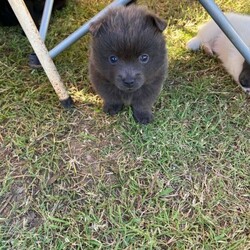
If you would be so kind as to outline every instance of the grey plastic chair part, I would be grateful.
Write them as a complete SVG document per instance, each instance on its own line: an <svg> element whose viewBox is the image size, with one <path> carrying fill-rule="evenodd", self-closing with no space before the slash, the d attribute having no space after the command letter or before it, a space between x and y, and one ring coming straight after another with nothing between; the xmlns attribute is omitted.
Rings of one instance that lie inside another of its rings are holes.
<svg viewBox="0 0 250 250"><path fill-rule="evenodd" d="M115 0L91 19L86 23L70 35L55 47L51 50L50 49L49 53L51 57L52 58L56 57L59 54L74 43L87 33L89 29L90 23L95 21L99 19L101 17L111 8L123 5L125 5L132 1L133 0Z"/></svg>
<svg viewBox="0 0 250 250"><path fill-rule="evenodd" d="M249 64L250 64L250 50L241 38L237 33L221 10L220 9L213 0L199 0L199 1L213 19L225 34L228 38L242 55Z"/></svg>
<svg viewBox="0 0 250 250"><path fill-rule="evenodd" d="M45 41L49 24L50 19L52 11L54 0L46 0L44 8L41 22L39 32L43 41Z"/></svg>

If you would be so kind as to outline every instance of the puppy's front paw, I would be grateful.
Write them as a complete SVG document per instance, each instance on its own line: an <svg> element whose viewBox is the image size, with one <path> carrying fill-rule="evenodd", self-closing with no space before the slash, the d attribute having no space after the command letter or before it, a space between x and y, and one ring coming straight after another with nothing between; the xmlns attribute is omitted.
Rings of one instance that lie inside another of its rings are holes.
<svg viewBox="0 0 250 250"><path fill-rule="evenodd" d="M104 112L109 114L110 115L114 115L121 111L123 107L123 104L110 104L106 103L105 105L104 103L103 110Z"/></svg>
<svg viewBox="0 0 250 250"><path fill-rule="evenodd" d="M192 37L194 38L190 39L186 45L186 47L190 50L194 51L199 50L201 43L201 42L200 38L196 36L197 37Z"/></svg>
<svg viewBox="0 0 250 250"><path fill-rule="evenodd" d="M153 118L152 112L148 111L141 112L137 111L134 111L133 115L135 120L139 123L143 124L147 124L151 122L152 122Z"/></svg>
<svg viewBox="0 0 250 250"><path fill-rule="evenodd" d="M202 46L203 49L205 53L211 56L214 54L212 49L209 43L204 43Z"/></svg>

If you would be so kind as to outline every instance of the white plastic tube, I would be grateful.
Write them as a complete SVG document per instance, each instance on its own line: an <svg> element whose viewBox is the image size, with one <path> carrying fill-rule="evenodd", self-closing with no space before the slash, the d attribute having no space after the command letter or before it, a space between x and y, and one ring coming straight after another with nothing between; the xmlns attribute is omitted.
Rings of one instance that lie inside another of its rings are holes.
<svg viewBox="0 0 250 250"><path fill-rule="evenodd" d="M29 12L23 0L8 0L15 14L27 37L43 68L53 87L61 102L63 103L70 99L70 97L64 85L56 68L54 63L50 57L47 49L44 43L41 38L41 37Z"/></svg>

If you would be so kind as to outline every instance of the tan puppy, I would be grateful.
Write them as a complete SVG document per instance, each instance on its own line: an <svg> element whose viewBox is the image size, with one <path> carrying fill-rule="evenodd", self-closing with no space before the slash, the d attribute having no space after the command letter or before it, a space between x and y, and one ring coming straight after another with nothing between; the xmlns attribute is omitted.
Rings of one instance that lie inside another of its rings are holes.
<svg viewBox="0 0 250 250"><path fill-rule="evenodd" d="M194 51L200 49L201 45L208 54L217 54L223 65L229 74L232 75L235 81L240 84L240 85L246 93L250 93L250 66L239 52L225 35L222 31L212 19L200 27L198 34L187 43L187 48ZM225 15L246 44L250 47L250 16L233 13L226 13Z"/></svg>

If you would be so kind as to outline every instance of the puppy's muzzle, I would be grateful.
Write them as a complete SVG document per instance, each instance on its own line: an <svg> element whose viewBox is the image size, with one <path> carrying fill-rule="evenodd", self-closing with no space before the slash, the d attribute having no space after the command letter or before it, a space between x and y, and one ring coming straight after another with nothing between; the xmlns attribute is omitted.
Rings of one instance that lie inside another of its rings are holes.
<svg viewBox="0 0 250 250"><path fill-rule="evenodd" d="M123 84L126 88L130 89L134 87L135 82L135 78L134 78L130 76L127 77L122 79Z"/></svg>
<svg viewBox="0 0 250 250"><path fill-rule="evenodd" d="M242 87L243 88L245 92L250 93L250 64L249 64L245 61L244 60L243 67L243 68L239 76L239 82Z"/></svg>
<svg viewBox="0 0 250 250"><path fill-rule="evenodd" d="M250 92L250 74L243 74L245 73L241 74L240 73L239 82L245 92L249 94Z"/></svg>
<svg viewBox="0 0 250 250"><path fill-rule="evenodd" d="M244 75L242 75L241 77L240 75L239 81L242 87L245 88L250 88L250 79L248 78Z"/></svg>
<svg viewBox="0 0 250 250"><path fill-rule="evenodd" d="M143 76L139 73L134 74L130 74L126 73L128 74L119 74L117 78L116 79L116 86L121 90L127 92L132 92L137 90L143 85L144 81L144 80Z"/></svg>

